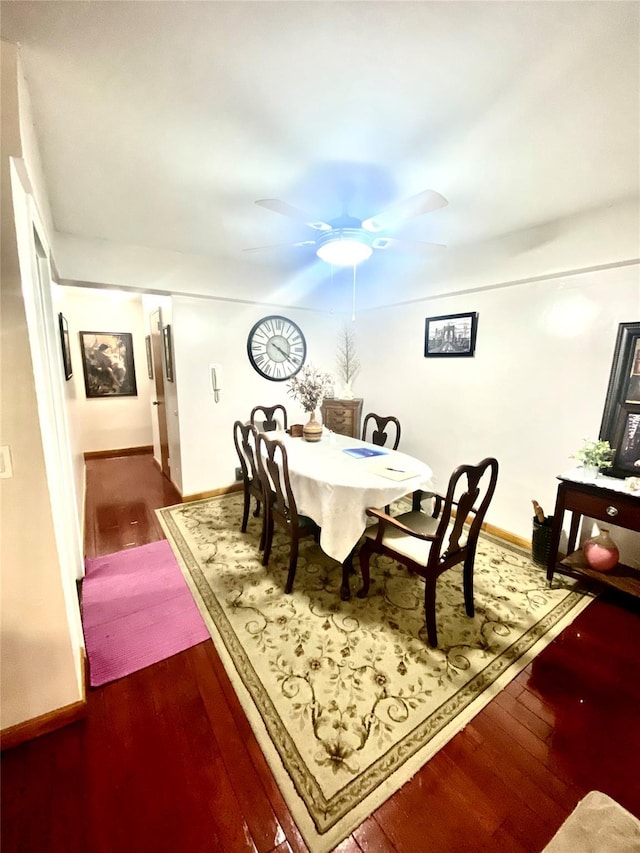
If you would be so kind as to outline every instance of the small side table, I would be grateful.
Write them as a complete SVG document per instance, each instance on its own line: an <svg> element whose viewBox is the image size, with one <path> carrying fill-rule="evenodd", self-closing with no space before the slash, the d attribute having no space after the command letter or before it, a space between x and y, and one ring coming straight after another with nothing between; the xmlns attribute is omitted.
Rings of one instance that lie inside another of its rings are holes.
<svg viewBox="0 0 640 853"><path fill-rule="evenodd" d="M624 480L602 476L590 483L571 479L570 475L560 475L547 566L547 579L551 583L555 571L578 577L586 577L605 586L614 588L640 598L640 571L621 563L611 571L599 572L589 568L581 549L575 550L579 527L583 516L634 531L640 532L640 495L624 491ZM566 557L560 561L558 552L565 511L571 514Z"/></svg>

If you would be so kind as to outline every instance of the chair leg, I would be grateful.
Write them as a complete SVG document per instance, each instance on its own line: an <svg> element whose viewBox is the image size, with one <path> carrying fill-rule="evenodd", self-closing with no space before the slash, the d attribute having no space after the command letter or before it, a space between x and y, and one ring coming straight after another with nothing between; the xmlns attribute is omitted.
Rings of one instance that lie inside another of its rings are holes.
<svg viewBox="0 0 640 853"><path fill-rule="evenodd" d="M285 590L285 594L290 594L292 591L297 565L299 544L297 538L293 538L291 543L291 547L289 565L289 570Z"/></svg>
<svg viewBox="0 0 640 853"><path fill-rule="evenodd" d="M273 519L266 514L265 523L265 543L262 563L264 566L268 565L272 545L273 533Z"/></svg>
<svg viewBox="0 0 640 853"><path fill-rule="evenodd" d="M261 535L259 547L261 551L265 549L266 539L266 531L267 523L266 512L263 512L263 516L261 530Z"/></svg>
<svg viewBox="0 0 640 853"><path fill-rule="evenodd" d="M434 648L437 647L436 612L435 613L436 591L436 584L437 578L428 574L425 578L425 612L426 626L429 645Z"/></svg>
<svg viewBox="0 0 640 853"><path fill-rule="evenodd" d="M256 508L253 514L254 517L258 517L260 514L261 502L256 497Z"/></svg>
<svg viewBox="0 0 640 853"><path fill-rule="evenodd" d="M370 551L367 547L365 542L362 546L359 553L359 559L362 578L362 586L357 595L361 598L365 598L368 594L370 583Z"/></svg>
<svg viewBox="0 0 640 853"><path fill-rule="evenodd" d="M245 483L244 493L244 497L243 516L241 527L241 532L246 532L250 507L250 503L251 497L247 487Z"/></svg>
<svg viewBox="0 0 640 853"><path fill-rule="evenodd" d="M473 574L475 553L469 553L464 563L463 575L464 595L466 613L470 617L475 616L473 588Z"/></svg>

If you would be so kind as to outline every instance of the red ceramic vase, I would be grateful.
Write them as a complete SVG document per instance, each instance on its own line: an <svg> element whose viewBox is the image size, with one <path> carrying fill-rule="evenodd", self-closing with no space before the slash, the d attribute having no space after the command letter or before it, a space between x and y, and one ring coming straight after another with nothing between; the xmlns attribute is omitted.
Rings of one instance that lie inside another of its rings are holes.
<svg viewBox="0 0 640 853"><path fill-rule="evenodd" d="M597 571L609 571L617 566L619 559L619 550L611 538L607 529L602 529L598 535L586 541L583 546L583 552L589 567Z"/></svg>

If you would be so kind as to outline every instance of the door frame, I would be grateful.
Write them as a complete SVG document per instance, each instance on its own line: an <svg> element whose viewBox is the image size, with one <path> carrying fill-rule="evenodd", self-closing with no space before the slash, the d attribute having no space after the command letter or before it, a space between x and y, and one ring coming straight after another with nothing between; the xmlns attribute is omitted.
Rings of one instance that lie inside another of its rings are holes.
<svg viewBox="0 0 640 853"><path fill-rule="evenodd" d="M149 316L149 325L151 337L151 347L156 399L152 402L155 414L160 456L160 465L162 473L171 481L171 477L168 426L166 409L165 365L162 355L162 308L159 306L152 310ZM160 401L158 397L158 388L162 391Z"/></svg>

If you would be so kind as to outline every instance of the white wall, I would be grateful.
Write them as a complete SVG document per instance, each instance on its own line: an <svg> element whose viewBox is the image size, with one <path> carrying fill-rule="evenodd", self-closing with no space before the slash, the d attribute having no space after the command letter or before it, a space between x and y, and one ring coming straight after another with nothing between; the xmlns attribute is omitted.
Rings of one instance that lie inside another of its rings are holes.
<svg viewBox="0 0 640 853"><path fill-rule="evenodd" d="M0 444L11 446L13 478L0 480L0 505L1 653L2 691L0 696L1 726L6 728L78 701L81 697L81 639L78 635L79 613L76 597L73 618L67 611L65 584L69 581L68 568L60 563L44 454L33 368L18 259L9 167L9 156L21 157L18 114L18 70L15 47L2 42L1 205L0 374Z"/></svg>
<svg viewBox="0 0 640 853"><path fill-rule="evenodd" d="M332 373L335 359L336 316L290 309L281 312L264 305L243 306L234 303L176 297L173 301L173 327L180 428L182 493L186 496L233 483L235 468L238 464L232 437L233 424L236 419L247 420L254 405L282 403L286 406L291 422L303 422L308 419L298 405L287 393L287 382L272 382L263 378L252 368L247 355L247 337L254 323L268 314L282 313L297 323L305 334L308 350L307 361ZM215 362L223 364L224 387L217 405L210 391L208 366Z"/></svg>
<svg viewBox="0 0 640 853"><path fill-rule="evenodd" d="M360 358L365 366L357 381L358 395L364 396L366 410L395 414L402 422L402 449L432 465L442 489L455 465L493 455L500 461L499 483L486 520L525 539L531 536L532 499L537 499L549 515L553 513L558 475L575 466L570 457L586 438L598 438L618 324L640 319L640 281L638 265L610 270L424 301L365 313L357 321ZM425 317L467 311L479 312L476 354L474 358L424 358ZM640 539L636 539L636 560L640 566Z"/></svg>
<svg viewBox="0 0 640 853"><path fill-rule="evenodd" d="M427 287L430 293L449 293L476 286L480 282L508 282L639 258L640 209L637 174L630 177L629 196L534 227L502 234L478 243L463 244L450 240L446 251L422 258L419 264L411 253L390 249L377 252L373 262L358 269L358 305L361 310L423 295ZM54 247L60 274L65 279L144 289L164 293L263 302L284 306L293 304L318 310L349 311L351 302L350 271L333 274L322 264L286 271L273 264L269 254L239 256L215 263L208 258L56 233ZM443 209L443 230L446 234L447 208ZM413 235L417 239L424 239L419 226ZM450 206L461 203L450 198Z"/></svg>
<svg viewBox="0 0 640 853"><path fill-rule="evenodd" d="M66 383L69 417L73 431L83 452L117 449L153 445L151 412L151 400L154 389L152 380L148 378L145 343L146 327L141 294L73 287L59 287L58 292L58 303L69 324L73 377ZM80 346L79 331L115 333L130 332L133 337L137 397L86 398Z"/></svg>
<svg viewBox="0 0 640 853"><path fill-rule="evenodd" d="M218 260L166 250L155 249L103 240L81 238L74 235L57 233L54 244L56 261L63 283L88 283L94 285L112 285L123 288L152 291L158 294L180 295L221 299L241 304L268 303L274 308L295 304L318 310L344 311L350 307L351 291L349 280L344 284L339 275L332 276L328 267L319 261L301 270L294 264L286 273L279 264L270 264L268 256L262 259L257 255L239 254L223 260Z"/></svg>

